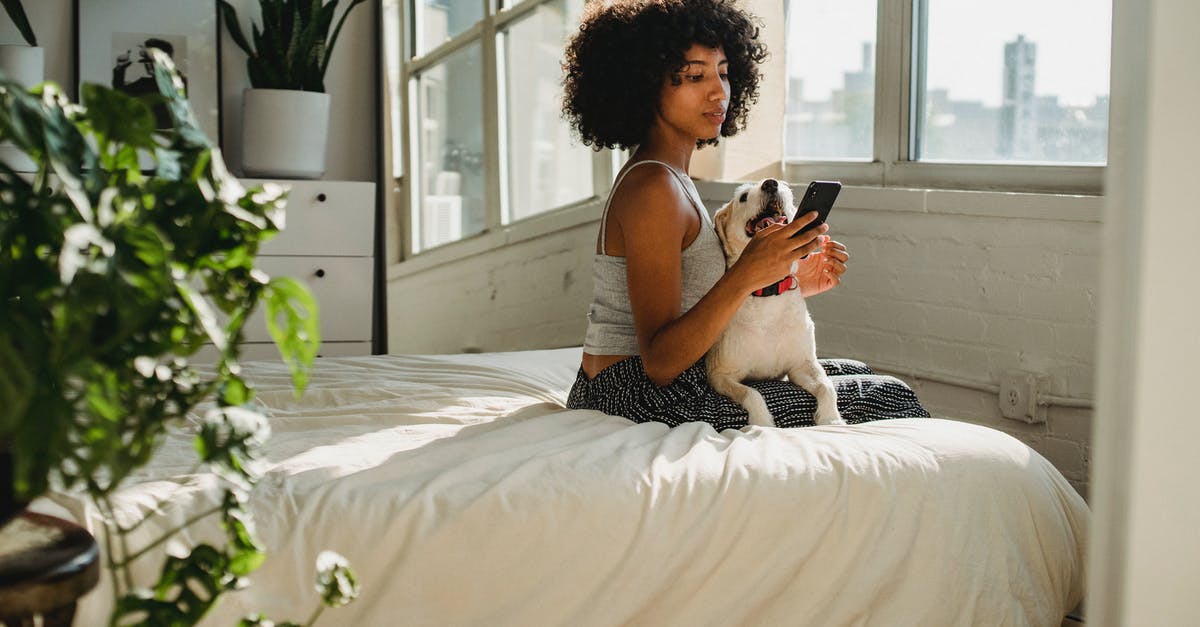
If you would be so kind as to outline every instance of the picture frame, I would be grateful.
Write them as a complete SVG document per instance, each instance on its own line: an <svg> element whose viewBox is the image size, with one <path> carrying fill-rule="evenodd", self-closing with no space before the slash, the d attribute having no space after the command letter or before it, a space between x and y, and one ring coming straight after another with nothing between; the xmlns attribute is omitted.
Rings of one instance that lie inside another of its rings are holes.
<svg viewBox="0 0 1200 627"><path fill-rule="evenodd" d="M75 25L76 93L82 95L81 86L85 83L96 83L135 95L159 93L147 60L146 49L152 46L161 48L171 56L184 80L187 97L200 127L217 147L221 144L220 26L217 0L74 0ZM154 107L157 128L170 129L171 121L165 107ZM142 164L148 167L148 159L143 155Z"/></svg>

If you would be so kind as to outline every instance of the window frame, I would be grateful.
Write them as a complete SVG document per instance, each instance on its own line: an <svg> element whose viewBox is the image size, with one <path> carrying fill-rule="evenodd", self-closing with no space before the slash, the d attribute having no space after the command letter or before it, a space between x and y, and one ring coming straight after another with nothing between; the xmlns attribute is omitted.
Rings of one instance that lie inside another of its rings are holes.
<svg viewBox="0 0 1200 627"><path fill-rule="evenodd" d="M913 67L923 71L923 60L914 57L923 55L928 0L895 1L877 0L875 63L875 106L872 161L807 160L783 157L784 178L791 181L835 179L847 184L894 188L914 188L1033 192L1090 195L1102 195L1106 165L1015 164L943 162L934 160L913 161L909 159L915 139L917 103L922 76L912 76ZM789 1L784 10L794 10Z"/></svg>
<svg viewBox="0 0 1200 627"><path fill-rule="evenodd" d="M401 128L393 130L401 134L401 176L395 179L398 189L398 211L401 229L400 260L405 260L466 241L513 229L526 230L524 223L545 223L542 217L587 205L608 194L616 167L613 150L601 150L592 154L593 195L509 222L504 221L508 204L506 175L510 166L504 153L507 133L500 115L505 105L501 101L507 93L500 81L503 77L500 33L508 26L555 0L518 0L502 3L497 0L474 0L483 4L483 18L451 38L434 46L421 55L416 55L416 4L423 0L401 0L401 53L399 77L400 93L404 95L400 113ZM411 134L421 127L417 118L418 79L423 72L446 60L449 56L476 43L480 44L482 71L481 83L482 111L484 193L486 201L484 230L435 246L423 247L420 241L421 231L417 211L420 206L420 183L413 174L420 142Z"/></svg>
<svg viewBox="0 0 1200 627"><path fill-rule="evenodd" d="M414 268L425 267L598 219L594 206L608 196L614 176L629 153L604 149L593 153L593 196L503 224L501 202L488 202L484 231L433 247L420 249L416 215L420 189L411 176L416 149L411 132L416 127L416 79L421 72L475 41L481 42L482 74L485 193L496 199L504 189L500 114L504 93L499 84L499 31L551 0L515 0L500 7L501 0L474 0L485 4L482 20L420 56L414 56L415 42L414 0L392 0L399 5L397 93L398 126L400 154L387 153L387 173L394 189L388 200L397 229L389 241L389 264L409 263ZM780 176L789 181L836 179L848 186L862 186L890 190L918 189L1102 196L1107 165L1081 166L1049 164L959 163L908 160L914 111L914 80L909 79L914 48L920 49L920 12L927 9L926 0L877 0L873 157L871 161L801 160L778 155L774 162ZM736 185L734 181L711 181L715 184Z"/></svg>

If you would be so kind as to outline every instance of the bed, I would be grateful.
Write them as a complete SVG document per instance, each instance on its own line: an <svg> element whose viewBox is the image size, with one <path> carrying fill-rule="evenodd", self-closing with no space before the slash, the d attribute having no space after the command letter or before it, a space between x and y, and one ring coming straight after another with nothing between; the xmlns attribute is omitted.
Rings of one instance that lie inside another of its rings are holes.
<svg viewBox="0 0 1200 627"><path fill-rule="evenodd" d="M436 356L385 356L319 359L308 393L297 402L282 364L255 361L245 368L270 416L272 432L265 469L250 506L269 556L246 590L226 595L202 624L231 625L247 613L262 612L276 620L305 620L318 604L312 581L314 559L325 548L347 556L363 584L360 598L346 607L325 612L319 624L364 625L1056 625L1082 599L1089 514L1086 504L1053 466L1026 445L999 431L953 420L903 419L853 426L715 431L704 423L669 428L563 407L580 359L576 349ZM213 476L186 474L192 466L191 434L182 428L116 497L117 514L126 522L147 517L134 544L216 503L218 488ZM98 515L73 495L58 493L35 509L71 516L97 532ZM80 604L81 624L103 624L112 596L104 582ZM195 524L182 541L217 540L222 536L214 516ZM150 559L144 576L160 561Z"/></svg>

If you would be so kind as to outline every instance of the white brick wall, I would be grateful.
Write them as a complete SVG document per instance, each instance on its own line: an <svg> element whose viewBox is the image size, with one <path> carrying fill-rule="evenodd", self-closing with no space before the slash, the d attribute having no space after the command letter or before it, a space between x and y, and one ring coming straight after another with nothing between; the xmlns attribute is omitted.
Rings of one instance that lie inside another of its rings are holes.
<svg viewBox="0 0 1200 627"><path fill-rule="evenodd" d="M1100 199L1012 194L846 188L830 221L833 233L851 249L850 269L842 286L809 302L817 327L819 354L857 358L910 382L933 414L999 428L1029 444L1052 462L1086 496L1092 410L1050 406L1046 410L1047 423L1029 425L1000 417L996 393L971 388L997 386L1002 371L1019 368L1049 375L1052 396L1091 398L1095 359L1096 289L1099 269ZM560 222L546 234L495 234L496 243L466 242L409 262L389 271L389 351L396 353L513 350L582 344L591 285L590 267L600 205L593 205L572 222ZM724 202L724 186L702 185L711 209Z"/></svg>
<svg viewBox="0 0 1200 627"><path fill-rule="evenodd" d="M909 381L933 414L991 426L1016 436L1054 463L1082 494L1086 495L1091 431L1091 409L1046 407L1047 423L1031 425L1001 418L996 394L939 381L962 381L983 387L998 386L1002 372L1013 368L1049 375L1051 396L1092 398L1100 231L1098 198L1038 198L1043 218L1006 218L1006 210L1029 197L987 193L968 197L963 211L946 202L922 204L907 196L896 210L875 192L865 198L870 207L855 207L855 194L846 194L830 221L837 238L847 244L851 254L850 270L839 289L809 300L817 326L819 354L853 356Z"/></svg>

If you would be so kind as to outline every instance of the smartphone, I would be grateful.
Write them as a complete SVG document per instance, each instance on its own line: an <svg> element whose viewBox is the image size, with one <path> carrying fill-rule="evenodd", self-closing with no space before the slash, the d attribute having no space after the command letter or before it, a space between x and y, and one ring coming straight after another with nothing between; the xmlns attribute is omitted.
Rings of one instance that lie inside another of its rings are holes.
<svg viewBox="0 0 1200 627"><path fill-rule="evenodd" d="M807 230L824 223L826 220L841 189L841 183L837 181L813 181L808 186L800 200L796 213L797 218L815 209L818 213L817 217L804 227L791 236L794 237Z"/></svg>

